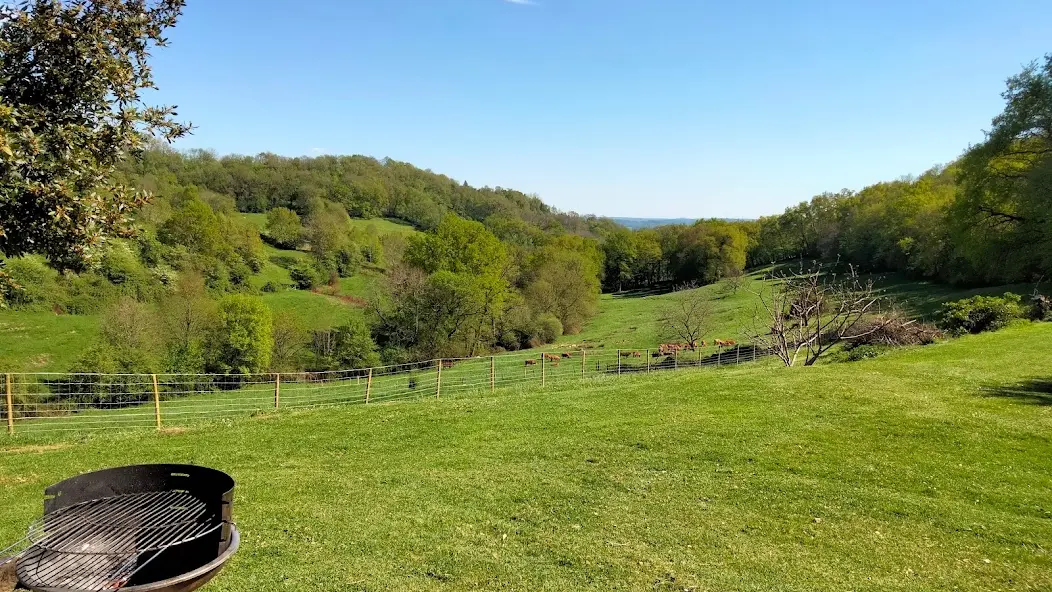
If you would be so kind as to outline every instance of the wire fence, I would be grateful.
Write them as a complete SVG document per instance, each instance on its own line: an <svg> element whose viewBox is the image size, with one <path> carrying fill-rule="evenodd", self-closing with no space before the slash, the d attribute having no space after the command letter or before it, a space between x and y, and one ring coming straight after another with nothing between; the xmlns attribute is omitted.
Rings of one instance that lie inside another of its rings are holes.
<svg viewBox="0 0 1052 592"><path fill-rule="evenodd" d="M767 357L770 352L748 344L727 347L672 350L666 348L638 349L578 349L540 354L535 351L466 358L446 358L414 363L341 371L255 374L97 374L73 373L9 373L3 376L5 398L0 414L8 434L63 432L129 428L155 428L180 427L211 420L288 409L306 409L341 405L382 403L449 396L531 384L543 387L600 375L624 375L681 369L735 365Z"/></svg>

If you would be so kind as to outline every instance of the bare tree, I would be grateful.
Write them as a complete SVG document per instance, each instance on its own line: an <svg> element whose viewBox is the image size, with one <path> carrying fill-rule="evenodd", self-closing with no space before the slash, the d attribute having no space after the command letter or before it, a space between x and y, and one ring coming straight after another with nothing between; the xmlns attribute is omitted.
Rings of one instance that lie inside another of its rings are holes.
<svg viewBox="0 0 1052 592"><path fill-rule="evenodd" d="M759 291L755 291L761 305L754 320L753 337L757 345L772 350L786 366L794 366L803 353L805 366L813 365L821 355L841 341L861 338L883 329L887 317L876 316L880 311L883 300L871 279L863 280L852 265L843 277L825 272L821 265L808 270L801 269L798 273L775 272L769 275Z"/></svg>
<svg viewBox="0 0 1052 592"><path fill-rule="evenodd" d="M721 282L723 290L732 294L736 294L745 284L745 275L743 270L735 268L728 269Z"/></svg>
<svg viewBox="0 0 1052 592"><path fill-rule="evenodd" d="M663 336L680 339L694 346L700 337L711 316L711 304L704 293L699 290L695 290L696 285L692 282L678 287L680 293L672 296L669 303L662 308L658 319L659 327Z"/></svg>

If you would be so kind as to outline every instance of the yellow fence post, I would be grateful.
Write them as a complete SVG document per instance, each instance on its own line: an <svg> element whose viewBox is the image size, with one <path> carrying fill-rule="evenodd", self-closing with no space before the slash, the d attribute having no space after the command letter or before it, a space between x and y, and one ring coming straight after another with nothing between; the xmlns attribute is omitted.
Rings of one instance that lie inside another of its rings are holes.
<svg viewBox="0 0 1052 592"><path fill-rule="evenodd" d="M740 346L736 346L736 365L740 365Z"/></svg>
<svg viewBox="0 0 1052 592"><path fill-rule="evenodd" d="M152 374L153 392L154 397L155 415L156 428L160 431L162 425L159 396L159 389L156 374Z"/></svg>
<svg viewBox="0 0 1052 592"><path fill-rule="evenodd" d="M440 398L441 384L442 361L440 358L437 362L436 385L436 399Z"/></svg>
<svg viewBox="0 0 1052 592"><path fill-rule="evenodd" d="M754 344L753 343L752 350L752 361L755 362L756 360L756 352L757 346Z"/></svg>
<svg viewBox="0 0 1052 592"><path fill-rule="evenodd" d="M495 391L495 356L490 356L490 381L491 393Z"/></svg>
<svg viewBox="0 0 1052 592"><path fill-rule="evenodd" d="M617 375L620 376L621 372L621 358L620 349L616 349L617 361Z"/></svg>
<svg viewBox="0 0 1052 592"><path fill-rule="evenodd" d="M370 400L373 369L369 367L368 371L366 388L365 399L365 403L368 404Z"/></svg>
<svg viewBox="0 0 1052 592"><path fill-rule="evenodd" d="M275 376L274 402L274 408L276 409L280 407L280 373L276 373Z"/></svg>
<svg viewBox="0 0 1052 592"><path fill-rule="evenodd" d="M546 357L544 353L542 353L541 364L541 386L544 387L545 385L545 365Z"/></svg>
<svg viewBox="0 0 1052 592"><path fill-rule="evenodd" d="M678 347L674 349L674 370L679 368L678 367L678 353L679 349Z"/></svg>
<svg viewBox="0 0 1052 592"><path fill-rule="evenodd" d="M7 429L9 434L14 434L14 422L13 399L11 374L7 373L5 378L6 388L6 398L7 420Z"/></svg>
<svg viewBox="0 0 1052 592"><path fill-rule="evenodd" d="M651 353L649 347L646 351L646 371L649 375L651 368L650 369L651 364Z"/></svg>

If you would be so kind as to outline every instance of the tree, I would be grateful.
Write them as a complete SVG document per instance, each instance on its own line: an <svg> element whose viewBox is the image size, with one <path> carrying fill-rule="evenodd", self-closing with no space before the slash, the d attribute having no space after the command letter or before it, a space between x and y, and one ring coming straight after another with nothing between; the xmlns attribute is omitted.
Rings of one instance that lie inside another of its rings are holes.
<svg viewBox="0 0 1052 592"><path fill-rule="evenodd" d="M316 365L319 369L332 370L363 369L380 365L380 360L375 343L371 337L369 329L362 317L354 317L334 329L314 332L311 348L318 360Z"/></svg>
<svg viewBox="0 0 1052 592"><path fill-rule="evenodd" d="M872 280L863 280L852 266L844 277L826 273L821 265L808 270L801 269L798 273L776 272L769 275L756 293L761 306L753 322L764 329L754 329L753 337L758 346L772 350L787 367L794 366L801 353L805 354L805 365L812 365L833 346L844 340L856 340L882 330L893 316L879 316L883 299L875 288ZM876 322L863 322L868 318L876 318Z"/></svg>
<svg viewBox="0 0 1052 592"><path fill-rule="evenodd" d="M600 288L598 277L598 263L579 252L555 246L540 250L534 255L536 268L532 273L533 278L524 291L532 309L539 313L550 313L560 321L562 329L559 333L574 334L580 332L585 322L597 313Z"/></svg>
<svg viewBox="0 0 1052 592"><path fill-rule="evenodd" d="M224 297L219 304L218 321L214 331L210 365L212 370L222 373L254 374L266 371L269 366L273 345L272 318L270 310L262 300L254 296L239 294L232 294Z"/></svg>
<svg viewBox="0 0 1052 592"><path fill-rule="evenodd" d="M112 174L120 160L140 152L152 135L171 140L186 134L190 128L175 121L173 107L147 107L141 101L140 90L154 87L149 61L151 47L166 45L163 32L177 23L184 0L94 0L90 3L31 0L16 6L0 5L0 161L0 251L9 257L31 252L42 252L55 266L82 269L110 235L130 233L131 213L149 197L114 181Z"/></svg>
<svg viewBox="0 0 1052 592"><path fill-rule="evenodd" d="M274 315L273 320L273 346L271 355L270 370L277 372L296 372L303 369L303 359L306 352L308 341L308 333L304 328L300 318L294 313L290 311L285 311Z"/></svg>
<svg viewBox="0 0 1052 592"><path fill-rule="evenodd" d="M1047 54L1042 63L1032 63L1019 74L1010 78L1003 96L1006 102L1004 111L994 119L985 141L969 149L961 161L959 179L960 197L954 205L955 227L971 260L984 271L988 279L1016 279L1028 275L1036 276L1052 271L1052 133L1052 54ZM1012 257L1004 257L1002 253L1012 253Z"/></svg>
<svg viewBox="0 0 1052 592"><path fill-rule="evenodd" d="M675 295L662 307L658 319L659 328L663 338L678 339L689 344L696 344L701 337L712 315L711 304L704 293L696 288L696 284L689 283L681 286Z"/></svg>
<svg viewBox="0 0 1052 592"><path fill-rule="evenodd" d="M166 338L167 370L175 372L199 373L204 371L206 356L206 348L209 335L216 322L216 305L208 296L202 275L192 272L184 272L180 276L171 295L163 300L160 308L162 312L162 324Z"/></svg>
<svg viewBox="0 0 1052 592"><path fill-rule="evenodd" d="M632 272L635 265L636 251L636 243L630 230L623 228L618 228L605 237L602 246L605 257L604 281L612 288L616 286L618 292L622 291L625 284L633 280Z"/></svg>
<svg viewBox="0 0 1052 592"><path fill-rule="evenodd" d="M269 211L267 215L266 231L269 238L275 245L285 249L294 249L298 247L303 239L304 230L299 216L292 210L282 207L278 207Z"/></svg>

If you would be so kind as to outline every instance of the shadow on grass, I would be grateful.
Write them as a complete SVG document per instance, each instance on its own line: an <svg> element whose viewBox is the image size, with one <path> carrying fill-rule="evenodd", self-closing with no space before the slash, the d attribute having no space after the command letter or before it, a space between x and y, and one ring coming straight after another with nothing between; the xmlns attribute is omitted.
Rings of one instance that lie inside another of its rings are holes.
<svg viewBox="0 0 1052 592"><path fill-rule="evenodd" d="M1014 399L1024 403L1042 406L1052 406L1052 377L1027 380L1016 383L1003 385L985 386L981 388L983 396Z"/></svg>
<svg viewBox="0 0 1052 592"><path fill-rule="evenodd" d="M647 288L634 289L610 293L611 297L616 299L627 298L641 298L649 296L654 296L669 293L674 291L673 287L670 283L669 285L659 285Z"/></svg>

